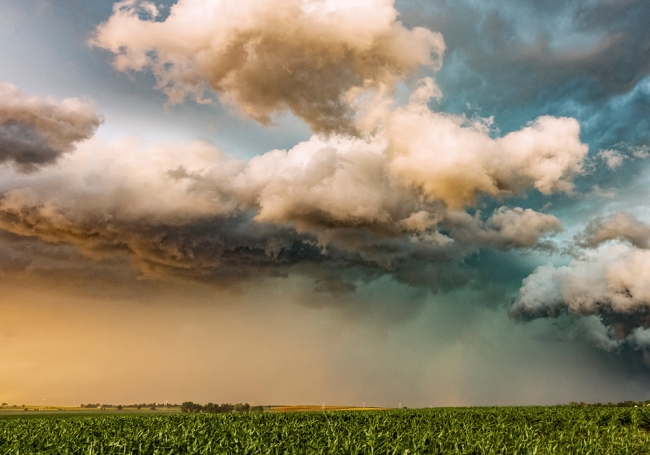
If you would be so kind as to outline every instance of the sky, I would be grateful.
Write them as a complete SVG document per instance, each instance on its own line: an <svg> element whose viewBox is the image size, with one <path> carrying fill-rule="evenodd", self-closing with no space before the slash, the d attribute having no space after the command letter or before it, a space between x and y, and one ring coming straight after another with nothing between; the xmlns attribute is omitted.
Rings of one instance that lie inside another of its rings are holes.
<svg viewBox="0 0 650 455"><path fill-rule="evenodd" d="M0 6L0 401L12 404L50 403L229 402L427 407L432 406L533 405L650 399L650 78L650 4L642 0L500 0L192 0L162 1L4 0Z"/></svg>

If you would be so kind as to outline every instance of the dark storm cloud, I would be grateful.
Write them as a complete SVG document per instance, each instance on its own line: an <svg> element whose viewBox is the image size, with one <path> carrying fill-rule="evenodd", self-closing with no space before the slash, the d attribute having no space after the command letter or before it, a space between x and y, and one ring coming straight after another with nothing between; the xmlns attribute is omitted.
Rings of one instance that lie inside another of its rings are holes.
<svg viewBox="0 0 650 455"><path fill-rule="evenodd" d="M27 173L35 170L40 166L54 163L60 156L62 152L51 147L45 137L37 131L30 125L15 123L9 121L0 126L0 163L14 163L15 167L21 172Z"/></svg>
<svg viewBox="0 0 650 455"><path fill-rule="evenodd" d="M438 70L444 46L439 34L427 29L405 27L398 22L391 1L373 0L353 8L334 2L306 4L294 1L275 9L259 1L214 3L214 15L202 15L200 24L192 21L202 4L185 0L163 17L152 2L124 1L115 5L112 17L97 28L94 44L114 51L118 69L152 69L172 101L180 101L189 93L199 97L206 83L249 115L265 124L270 114L288 109L303 117L316 131L349 131L350 122L365 139L350 137L311 138L288 151L274 150L245 162L237 161L208 146L156 146L143 150L128 144L93 154L104 158L100 169L78 169L81 161L69 160L70 169L49 177L47 183L32 181L5 190L0 204L1 224L7 232L56 244L72 244L89 257L100 258L126 251L143 272L223 284L294 273L315 277L315 290L342 293L353 291L355 281L369 281L387 274L400 282L436 291L466 286L475 274L463 264L467 257L482 248L551 250L548 238L563 231L558 218L521 207L504 207L505 199L535 191L545 196L574 191L573 178L583 173L587 147L580 140L580 125L574 119L543 116L521 122L518 130L501 136L489 119L469 119L429 110L425 102L441 95L433 79L427 78L414 88L410 102L396 107L391 89L421 67ZM47 143L66 151L82 137L62 136L67 130L60 125L54 129L34 127ZM378 90L382 97L354 105L354 115L339 111L344 98L364 92L366 88ZM300 84L313 75L327 78L331 91ZM278 14L290 17L292 26L281 32L271 25ZM493 199L498 205L485 213L471 209L482 199ZM178 157L192 154L192 147L210 158L189 164ZM237 24L221 24L230 13L251 30L245 34ZM358 7L373 17L361 24L355 19ZM189 37L186 41L171 40L163 29ZM323 29L326 40L312 39L314 31ZM332 116L343 121L344 125L331 125ZM214 29L223 34L214 46ZM496 24L488 27L493 35L499 30ZM257 96L261 90L271 98Z"/></svg>
<svg viewBox="0 0 650 455"><path fill-rule="evenodd" d="M10 84L0 83L0 163L12 163L19 172L32 172L41 167L56 162L63 154L71 151L76 143L92 136L101 122L95 111L92 103L76 99L67 99L60 101L48 98L29 97Z"/></svg>
<svg viewBox="0 0 650 455"><path fill-rule="evenodd" d="M297 274L314 279L314 291L338 294L354 291L356 282L371 282L387 274L400 282L432 290L451 289L465 285L472 275L463 270L454 262L463 259L457 253L418 248L408 239L385 239L368 231L366 240L354 249L348 244L323 248L313 234L299 234L292 228L271 223L258 223L253 220L253 214L245 213L205 217L178 224L152 223L147 220L120 220L117 213L67 213L60 208L55 208L49 203L15 205L17 201L6 198L0 202L0 227L14 237L3 239L3 245L11 251L14 244L21 245L24 239L40 240L53 245L72 245L90 260L103 261L127 254L143 274L150 278L177 278L201 282L220 287L238 287L241 283ZM38 251L32 250L32 255L41 256Z"/></svg>
<svg viewBox="0 0 650 455"><path fill-rule="evenodd" d="M384 142L332 139L327 142L314 138L287 152L275 150L247 162L232 159L210 144L200 141L188 144L166 143L147 145L136 139L124 139L97 151L92 144L84 146L66 159L66 165L6 186L0 202L0 228L19 237L35 239L54 245L71 245L93 260L101 261L126 254L147 277L175 277L223 286L238 285L246 281L297 274L314 279L314 290L342 294L353 291L357 283L371 282L387 275L399 282L436 292L466 286L476 275L462 264L467 256L481 248L510 249L536 249L563 228L556 217L527 209L502 207L490 213L450 210L440 201L427 201L417 189L406 187L386 174Z"/></svg>
<svg viewBox="0 0 650 455"><path fill-rule="evenodd" d="M428 26L442 32L448 47L448 61L453 62L440 73L441 83L445 89L457 94L465 93L464 98L473 104L478 103L489 109L539 104L555 99L571 98L587 102L599 102L618 94L627 93L650 72L650 34L646 19L650 14L650 5L643 0L628 0L620 2L600 1L564 1L548 2L526 1L451 2L438 0L431 2L398 2L404 20L410 25Z"/></svg>

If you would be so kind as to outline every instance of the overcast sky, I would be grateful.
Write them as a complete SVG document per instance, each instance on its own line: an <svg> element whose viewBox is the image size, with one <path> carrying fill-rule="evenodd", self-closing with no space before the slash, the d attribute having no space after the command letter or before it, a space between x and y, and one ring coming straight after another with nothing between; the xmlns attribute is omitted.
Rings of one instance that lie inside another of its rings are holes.
<svg viewBox="0 0 650 455"><path fill-rule="evenodd" d="M650 178L650 4L642 0L527 1L361 0L196 0L162 1L4 0L0 12L0 400L14 404L48 402L60 404L182 401L395 406L542 404L650 399Z"/></svg>

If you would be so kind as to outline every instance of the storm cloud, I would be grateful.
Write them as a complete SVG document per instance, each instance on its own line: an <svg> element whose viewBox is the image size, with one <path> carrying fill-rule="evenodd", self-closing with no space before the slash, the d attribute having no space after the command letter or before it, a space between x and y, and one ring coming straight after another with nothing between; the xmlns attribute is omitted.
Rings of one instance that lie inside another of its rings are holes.
<svg viewBox="0 0 650 455"><path fill-rule="evenodd" d="M75 98L65 99L61 101L50 98L31 97L21 92L15 85L0 82L0 163L10 163L21 172L32 172L40 167L54 163L64 154L73 150L75 144L92 136L101 121L95 111L93 103Z"/></svg>
<svg viewBox="0 0 650 455"><path fill-rule="evenodd" d="M27 178L16 187L6 189L0 201L0 224L5 231L55 244L72 244L90 258L105 258L118 253L128 253L144 273L153 276L163 274L221 284L294 273L341 282L350 279L371 280L386 273L411 284L439 289L441 268L460 264L465 256L482 247L509 248L535 248L539 239L562 231L559 219L527 209L502 207L487 218L479 212L472 216L461 210L449 210L442 201L424 199L420 191L392 180L385 167L387 150L355 138L324 141L315 137L289 151L277 150L245 162L231 158L206 142L145 144L134 138L117 141L99 152L88 146L69 157L63 168L48 170L45 180Z"/></svg>
<svg viewBox="0 0 650 455"><path fill-rule="evenodd" d="M453 91L465 100L470 93L472 105L479 101L487 109L497 108L527 107L563 103L569 99L590 104L599 104L617 95L628 93L650 73L649 57L650 41L646 18L650 11L650 6L643 0L612 2L608 0L539 2L533 0L519 1L449 2L436 0L429 2L398 2L403 9L403 20L409 24L428 27L441 32L445 38L448 50L448 60L455 62L444 75L446 88Z"/></svg>
<svg viewBox="0 0 650 455"><path fill-rule="evenodd" d="M606 219L600 218L592 220L576 238L578 245L595 251L585 250L579 259L575 259L567 266L555 267L548 265L539 267L525 279L517 297L510 310L511 315L519 319L556 318L568 314L578 318L591 317L587 338L598 341L597 345L610 349L626 344L645 349L650 346L646 341L645 330L650 327L650 253L648 246L650 227L631 214L618 211Z"/></svg>
<svg viewBox="0 0 650 455"><path fill-rule="evenodd" d="M0 227L12 235L58 245L71 245L93 261L126 254L144 275L155 278L161 275L231 286L245 281L298 274L314 279L314 290L341 293L354 291L356 283L372 281L387 275L399 282L435 291L466 286L476 274L463 263L480 249L556 251L552 238L564 230L558 217L507 202L509 198L574 193L575 179L585 174L588 148L581 140L581 125L573 118L542 115L503 135L492 118L451 114L430 108L444 96L433 77L416 77L440 69L445 46L441 35L428 29L403 27L391 1L375 0L350 4L333 1L247 2L180 0L165 15L151 2L128 0L116 3L111 17L96 28L92 44L113 51L117 70L151 70L172 103L182 102L189 93L201 102L208 87L262 125L287 109L308 123L316 135L287 150L272 150L248 160L235 159L206 141L146 143L136 138L124 138L108 144L86 143L39 178L25 177L4 185L0 199ZM98 122L90 103L67 99L62 104L95 120L81 135L60 127L48 144L66 151L93 132ZM403 81L407 96L396 96L395 87ZM47 100L41 110L46 113L54 101ZM41 135L50 131L39 125Z"/></svg>
<svg viewBox="0 0 650 455"><path fill-rule="evenodd" d="M0 227L15 235L36 238L52 244L72 244L89 257L99 260L121 252L130 255L143 273L153 277L162 274L220 284L298 273L315 278L318 290L353 290L353 280L372 280L387 274L401 282L434 290L465 285L472 275L460 270L464 258L481 248L512 249L548 248L543 239L563 231L558 218L529 209L502 206L492 213L466 212L481 196L504 198L537 187L540 192L571 192L571 178L580 172L586 148L579 140L579 128L572 119L543 118L519 131L496 139L480 124L444 114L434 114L416 97L407 106L374 111L374 133L365 139L345 136L313 137L289 150L274 150L246 161L232 158L208 142L147 144L136 138L125 138L107 145L87 144L42 178L25 178L6 187L0 200ZM389 125L409 122L409 134Z"/></svg>

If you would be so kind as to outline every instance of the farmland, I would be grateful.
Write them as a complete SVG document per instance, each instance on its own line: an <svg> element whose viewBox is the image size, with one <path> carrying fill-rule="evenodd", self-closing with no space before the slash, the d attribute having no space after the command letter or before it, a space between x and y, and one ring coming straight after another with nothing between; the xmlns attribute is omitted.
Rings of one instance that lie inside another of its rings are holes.
<svg viewBox="0 0 650 455"><path fill-rule="evenodd" d="M144 454L165 453L210 454L448 454L519 453L543 454L558 453L636 454L650 453L650 408L560 407L527 407L523 408L448 408L417 410L402 410L252 413L248 414L168 414L68 416L59 415L0 418L0 455L37 453L52 454Z"/></svg>

